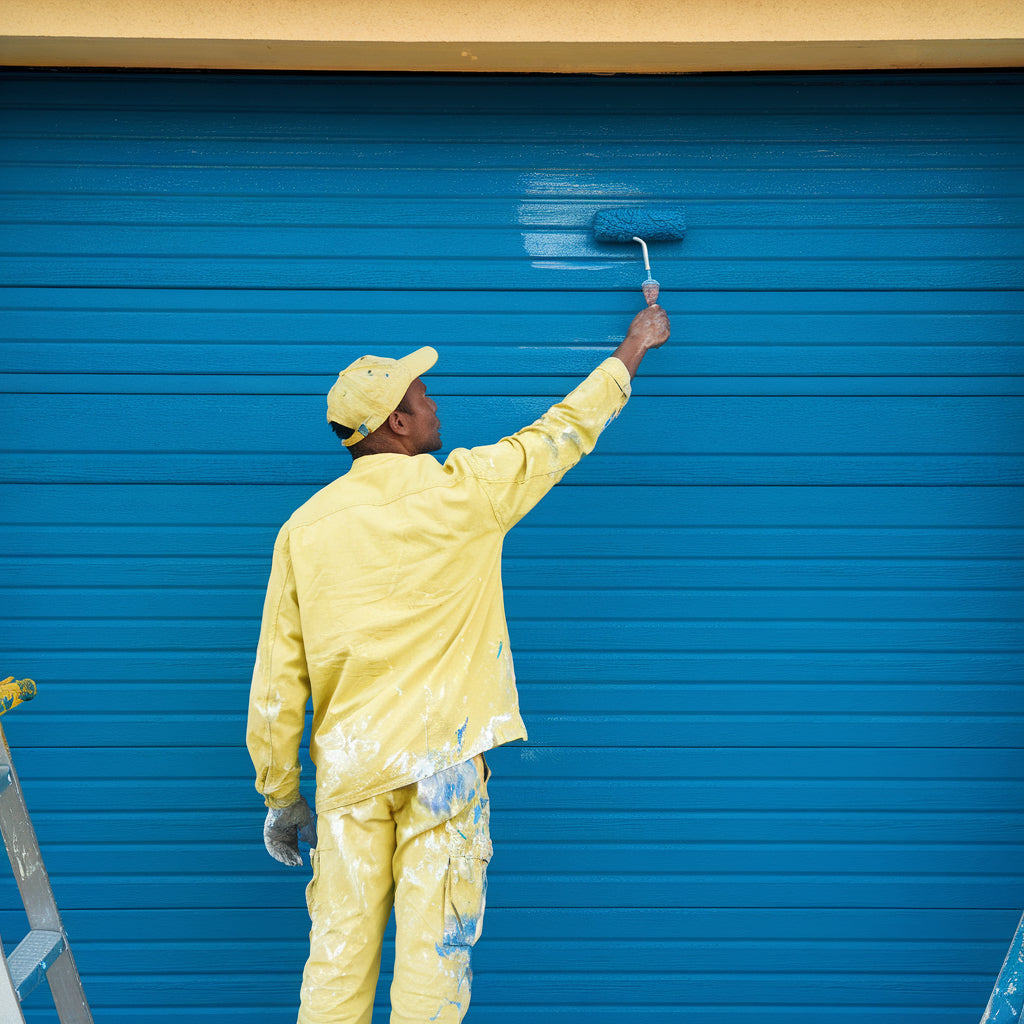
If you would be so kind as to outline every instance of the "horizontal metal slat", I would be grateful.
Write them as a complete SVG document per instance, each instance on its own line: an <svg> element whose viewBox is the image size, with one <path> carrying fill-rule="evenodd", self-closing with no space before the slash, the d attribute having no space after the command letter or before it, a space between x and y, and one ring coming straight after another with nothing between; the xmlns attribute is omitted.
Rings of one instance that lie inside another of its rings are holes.
<svg viewBox="0 0 1024 1024"><path fill-rule="evenodd" d="M0 274L14 285L42 288L60 285L88 288L105 286L114 278L128 288L206 289L211 288L259 289L269 280L279 289L354 289L364 298L375 295L381 302L397 290L446 290L458 282L459 288L492 291L499 280L502 288L555 292L568 291L636 294L641 280L634 263L616 259L600 274L587 261L545 256L479 263L457 259L364 259L338 260L329 255L292 258L193 254L186 256L74 256L43 254L35 256L0 256ZM670 278L660 271L665 305L669 309L673 290L682 297L691 289L718 291L749 290L758 286L771 290L829 290L847 287L856 291L944 289L1020 289L1024 281L1020 259L998 258L872 261L837 258L776 259L752 260L734 257L681 264L677 275Z"/></svg>
<svg viewBox="0 0 1024 1024"><path fill-rule="evenodd" d="M865 940L879 940L925 954L928 946L964 943L968 950L982 946L990 949L997 967L1005 947L1004 935L1011 935L1019 916L1012 908L998 910L933 908L892 911L882 923L876 911L832 908L657 908L581 908L572 915L554 915L545 907L505 909L486 918L487 946L496 941L538 946L578 941L583 936L642 945L643 940L697 944L763 942L800 947L806 944L857 944L863 949ZM302 952L309 915L303 905L276 908L271 916L262 905L238 909L218 922L217 937L208 935L209 913L203 909L167 908L72 910L65 915L76 934L94 935L108 925L119 941L136 944L159 935L167 941L187 941L203 946L219 939L229 943L247 939L280 944ZM0 932L16 921L16 912L0 909ZM388 942L394 937L393 920L385 930Z"/></svg>
<svg viewBox="0 0 1024 1024"><path fill-rule="evenodd" d="M745 454L667 456L658 454L632 456L594 453L572 472L575 487L608 486L609 479L615 479L620 487L689 486L698 485L718 487L920 486L1015 487L1024 482L1024 454L958 454L795 455L761 456ZM146 454L110 453L99 459L61 453L37 453L0 456L0 472L7 482L18 486L61 482L85 485L126 483L139 484L220 484L231 482L255 485L294 485L317 489L338 476L340 454L336 450L322 455L282 454L270 456L210 453L165 453L158 461Z"/></svg>
<svg viewBox="0 0 1024 1024"><path fill-rule="evenodd" d="M954 572L948 588L923 590L898 586L853 591L829 587L801 590L776 588L763 578L748 589L680 588L669 593L662 589L651 589L640 579L583 591L535 586L504 590L506 615L510 622L535 617L538 604L565 609L565 618L582 622L606 620L612 607L623 626L640 620L665 617L667 601L671 600L671 618L676 621L701 620L739 621L760 618L819 621L852 620L890 620L967 621L1021 619L1024 626L1024 588L960 589ZM226 620L244 618L257 623L262 613L265 588L257 584L245 589L158 586L103 589L92 586L90 581L68 579L62 587L1 588L0 595L9 607L11 620L42 619L54 624L64 620L125 620L139 617L144 608L145 618L220 621L233 633L237 627ZM1011 569L1009 558L1002 564Z"/></svg>
<svg viewBox="0 0 1024 1024"><path fill-rule="evenodd" d="M638 283L643 278L639 247L595 242L590 231L529 228L488 229L480 225L462 228L408 224L396 228L315 226L284 228L264 225L194 226L16 224L0 222L0 247L26 261L45 253L60 253L62 262L81 255L102 262L132 258L200 257L225 259L242 252L248 260L332 259L341 279L349 278L346 262L392 261L395 286L401 288L407 260L478 261L500 265L517 259L590 260L597 271L631 266ZM702 275L701 261L742 256L745 261L806 260L876 260L882 252L887 266L910 260L1000 260L1024 258L1021 225L949 228L847 226L703 229L693 244L677 241L650 243L664 287L674 280Z"/></svg>
<svg viewBox="0 0 1024 1024"><path fill-rule="evenodd" d="M710 810L660 811L656 833L665 844L724 843L752 847L765 843L896 844L907 847L949 844L952 837L966 848L993 846L1018 848L1024 844L1024 814L1013 809L997 813L969 810L922 811L892 810ZM248 779L237 781L230 797L231 806L213 811L182 811L177 808L141 808L127 814L119 811L39 810L33 818L46 849L75 848L76 841L83 844L77 870L87 864L100 874L110 873L110 860L91 861L88 846L113 843L146 845L166 843L169 835L182 845L201 846L216 832L220 843L261 850L262 803ZM502 810L492 821L493 835L500 843L518 838L556 845L602 843L612 836L622 843L642 843L651 840L651 816L647 808L560 809L556 812L529 807L519 799L516 775L504 770L501 752L491 752L488 759L499 767L491 795ZM531 745L530 754L548 749ZM591 912L600 913L604 908L592 907ZM873 748L881 755L886 748Z"/></svg>
<svg viewBox="0 0 1024 1024"><path fill-rule="evenodd" d="M485 977L505 962L515 963L515 970L500 973L531 973L544 971L554 964L567 971L595 970L628 973L646 971L654 957L665 973L718 971L731 959L741 959L750 971L789 973L848 973L853 965L860 971L926 974L948 971L980 974L991 970L991 961L1002 952L997 942L961 943L931 939L923 943L899 942L881 938L871 942L838 940L813 942L731 939L686 941L673 938L617 939L606 933L568 936L555 940L536 938L507 939L495 936L500 919L511 912L504 910L486 917L485 940L473 956L478 964L483 958L488 965ZM103 974L110 959L127 965L126 974L155 974L172 959L183 973L239 973L237 942L204 940L191 935L183 940L140 943L110 942L91 950L88 944L76 943L77 960L86 974ZM286 964L305 957L304 939L286 940L280 936L250 934L245 948L265 963ZM393 959L393 939L384 943L383 962L389 965ZM543 930L544 921L534 922Z"/></svg>
<svg viewBox="0 0 1024 1024"><path fill-rule="evenodd" d="M719 375L664 377L646 382L644 391L648 395L726 396L879 396L883 395L1002 396L1024 396L1024 372L1020 376L1002 375L950 376L946 375L886 377L868 374L839 376L773 375L755 377ZM302 377L274 378L259 376L206 377L183 374L128 374L0 374L0 391L7 393L62 394L271 394L275 396L316 393L322 380ZM556 389L568 393L579 380L566 378L545 381L513 377L502 379L509 387L502 393L549 394ZM460 394L486 395L496 390L494 379L462 379Z"/></svg>
<svg viewBox="0 0 1024 1024"><path fill-rule="evenodd" d="M485 985L483 967L475 968L474 1015L489 1015L495 1002L516 1008L520 1017L549 1011L575 1013L591 1007L612 1006L618 1017L651 1008L662 1013L666 1004L672 1007L673 1016L661 1019L678 1021L681 1014L712 1012L731 971L608 973L549 971L535 973L487 970ZM982 992L980 1005L984 1007L992 977L958 970L947 974L843 973L744 973L744 980L758 993L759 1005L814 1007L819 1019L835 1005L860 1012L849 1019L863 1021L878 1005L903 1007L905 1023L907 1010L958 1008L964 1017L964 989ZM192 1020L192 1008L210 1002L205 984L180 984L169 971L121 978L111 972L92 976L89 995L94 1005L137 1009L140 994L151 993L157 1006L179 1006ZM293 1010L301 966L292 965L220 976L218 983L226 1003L234 1007L277 1003L283 1007L277 1019ZM486 939L474 950L474 964L485 958ZM390 972L382 972L382 992L389 991ZM287 1002L281 994L287 990L293 997Z"/></svg>
<svg viewBox="0 0 1024 1024"><path fill-rule="evenodd" d="M554 660L548 655L517 648L514 659L520 684L550 680L582 684L631 681L642 686L648 682L715 684L730 683L806 684L840 686L847 684L988 685L1019 685L1019 659L1015 652L972 651L969 656L951 652L876 653L861 650L853 660L844 652L701 652L697 653L564 651ZM15 647L8 652L11 660L29 657L37 679L65 684L65 693L84 683L100 682L128 695L141 685L150 687L147 692L165 694L168 704L154 704L162 712L172 712L176 683L188 678L203 687L242 683L247 688L251 678L254 650L251 644L237 651L178 651L172 659L164 651L100 650L56 651L46 646L27 655ZM38 701L21 706L5 730L18 730L20 721L43 711ZM95 729L101 716L89 715L89 707L73 703L69 706ZM23 746L38 746L42 733L37 731ZM177 742L189 745L187 729Z"/></svg>
<svg viewBox="0 0 1024 1024"><path fill-rule="evenodd" d="M578 842L545 840L535 833L511 834L503 827L487 875L503 885L538 874L559 875L569 863L578 874L625 874L652 875L661 870L679 877L694 874L727 878L776 873L765 865L783 865L787 871L834 877L861 876L865 887L870 887L879 874L911 880L931 876L959 876L980 883L991 877L1014 876L1024 845L847 843L810 843L797 834L786 841L760 842L754 835L742 843L669 841ZM264 874L268 855L260 839L262 825L255 797L252 828L241 844L218 839L216 844L141 841L116 848L103 842L97 847L63 845L47 853L48 868L56 882L88 873L101 887L113 872L107 867L125 854L144 858L152 875L181 875L181 885L207 874L217 874L228 857L238 874ZM574 788L566 784L562 790L567 800L573 797Z"/></svg>
<svg viewBox="0 0 1024 1024"><path fill-rule="evenodd" d="M712 160L686 169L684 186L675 166L631 167L625 162L605 168L595 161L578 168L569 160L550 159L548 149L531 152L525 146L521 164L510 167L458 167L458 143L451 139L447 166L422 168L368 165L349 159L310 167L300 153L291 166L223 165L198 159L181 166L124 162L112 148L108 159L57 164L32 160L31 151L4 167L4 191L11 194L28 193L171 195L270 196L285 194L300 195L313 204L321 199L377 201L433 198L438 202L460 202L465 198L492 202L521 197L529 201L587 198L598 207L635 204L638 196L657 197L661 206L703 199L720 200L722 196L748 201L793 199L884 200L936 201L949 194L977 200L995 194L1022 199L1020 168L1012 164L986 166L982 161L967 166L867 167L825 165L810 170L796 165L769 168L716 165ZM373 224L372 206L364 219ZM319 139L306 145L315 152Z"/></svg>
<svg viewBox="0 0 1024 1024"><path fill-rule="evenodd" d="M789 558L762 553L759 557L708 557L667 553L659 557L657 550L637 548L632 556L610 557L583 545L577 548L567 540L561 557L537 554L525 541L504 564L504 583L513 593L518 587L542 598L544 590L611 589L712 590L861 590L927 591L939 589L1013 591L1024 587L1024 568L1016 542L994 558L817 557ZM202 588L215 595L222 589L226 613L232 609L228 591L234 588L251 592L232 614L238 619L250 616L250 594L265 591L270 569L272 547L262 554L247 556L128 556L115 553L105 557L70 556L0 557L4 587ZM660 618L677 618L669 608ZM914 618L912 604L902 618ZM760 615L766 619L786 616Z"/></svg>
<svg viewBox="0 0 1024 1024"><path fill-rule="evenodd" d="M939 396L717 397L638 395L600 437L593 459L625 455L666 467L685 459L725 460L732 456L853 459L921 457L942 458L990 456L1008 458L1024 451L1024 397ZM59 449L87 464L89 460L130 459L135 452L160 453L160 461L189 457L266 459L278 452L291 458L327 461L336 475L350 466L324 422L325 393L304 396L222 395L95 395L75 402L76 432L69 439L62 417L70 399L63 395L7 396L4 410L9 423L5 445L11 459L37 452L41 460ZM466 446L493 443L531 422L564 396L511 396L504 400L466 396L446 399L440 410L444 439ZM636 451L636 435L651 436L659 423L673 420L678 426L654 450ZM229 428L244 419L250 422L244 432ZM160 430L145 429L160 421Z"/></svg>
<svg viewBox="0 0 1024 1024"><path fill-rule="evenodd" d="M257 224L293 228L313 225L345 231L350 227L398 228L406 225L530 229L547 228L591 232L595 211L613 204L584 195L546 198L533 195L487 199L464 197L446 207L441 217L433 197L392 198L370 209L357 198L322 196L313 204L306 196L281 193L256 197L237 190L231 194L204 196L201 204L183 195L79 194L72 192L38 195L31 191L12 196L0 188L0 223L191 225L195 226ZM784 198L766 198L755 204L737 204L717 195L682 200L690 223L703 229L829 226L834 228L886 225L891 228L944 226L952 237L959 227L1005 227L1024 223L1024 198L1005 195L909 197L898 203L852 197L830 198L805 196L798 202ZM1005 147L981 146L974 142L944 145L943 151L974 163L983 158L993 162ZM877 160L877 150L870 147L854 150L858 160ZM675 162L681 154L667 146L661 159ZM630 198L625 205L641 208L649 201ZM76 141L69 148L80 158L82 141ZM303 157L317 157L320 141L315 149L307 149ZM401 156L391 143L389 153Z"/></svg>
<svg viewBox="0 0 1024 1024"><path fill-rule="evenodd" d="M964 487L958 485L844 486L785 486L775 482L765 486L688 484L623 487L608 479L578 488L571 472L509 536L509 546L529 536L522 531L538 526L555 528L606 526L622 527L623 522L641 522L653 527L721 526L751 528L770 527L947 528L1019 528L1024 519L1024 489L1000 486ZM52 524L58 529L89 524L153 528L213 525L277 529L321 484L286 483L258 485L232 481L187 488L175 481L144 485L135 480L119 484L92 483L88 488L64 482L40 483L16 490L17 501L0 505L0 522L31 525ZM330 479L349 468L341 451L332 465ZM269 573L269 547L254 554L264 559Z"/></svg>
<svg viewBox="0 0 1024 1024"><path fill-rule="evenodd" d="M557 653L567 651L648 652L844 651L849 652L947 652L968 655L973 651L1019 653L1024 637L1020 619L965 621L904 621L792 620L703 621L671 620L632 623L621 629L605 625L599 642L595 642L593 621L518 619L509 624L514 650ZM29 620L0 622L0 643L8 650L50 649L55 651L100 650L116 651L147 650L200 652L206 650L252 649L255 625L253 620L212 622L176 619L143 621L113 619L96 622L65 619L57 630L50 621ZM611 614L603 621L613 624L618 620Z"/></svg>
<svg viewBox="0 0 1024 1024"><path fill-rule="evenodd" d="M747 527L679 524L675 526L573 526L533 525L531 516L506 538L504 552L505 565L519 559L636 558L638 552L660 551L665 558L739 560L762 558L805 560L828 559L835 565L860 559L897 559L905 569L919 559L944 560L962 566L962 559L1010 560L1024 554L1024 527L980 527L966 522L960 527L933 527L775 526ZM68 586L91 586L71 568L76 564L84 574L88 561L103 558L204 558L261 559L268 564L278 526L247 523L198 525L170 524L146 526L124 522L119 524L73 523L73 531L62 523L0 525L0 551L17 552L23 567L32 558L70 558ZM262 586L250 578L247 582L231 575L226 587ZM153 586L153 580L131 579L128 573L120 586ZM505 588L511 597L526 581ZM688 578L684 590L700 586ZM905 589L915 589L912 573ZM173 586L190 587L183 579Z"/></svg>
<svg viewBox="0 0 1024 1024"><path fill-rule="evenodd" d="M614 745L543 748L513 744L488 754L492 769L500 781L605 779L610 784L630 785L631 780L664 780L682 785L708 779L716 783L770 779L776 783L810 781L816 786L828 779L858 781L867 786L886 785L895 780L957 792L978 783L1024 781L1024 748L997 750L978 749L864 748L741 747L690 746L674 748ZM239 745L204 750L202 757L181 758L181 745L122 746L77 746L35 745L18 752L22 775L32 786L65 780L70 775L83 782L107 780L110 762L118 763L126 779L164 783L169 789L182 779L243 779L248 785L252 770L245 750ZM141 710L153 708L159 718L160 706L151 703L145 690L132 686ZM542 682L531 685L531 700L555 684ZM235 711L242 712L238 684L222 684L236 696ZM78 832L78 814L69 818L69 836ZM764 696L765 707L781 699L775 691ZM621 707L627 700L620 694L606 697L609 704L616 700ZM1020 699L1009 686L1004 688L1004 699ZM859 690L854 690L848 701L866 700ZM648 687L637 685L629 688L640 696ZM675 686L684 701L689 687ZM175 762L175 775L167 776L167 764ZM67 703L57 703L56 712L68 709ZM204 696L209 690L207 682L199 682ZM965 696L975 687L962 687Z"/></svg>
<svg viewBox="0 0 1024 1024"><path fill-rule="evenodd" d="M944 908L1004 910L1008 893L1021 884L1019 873L975 877L954 875L867 877L856 875L788 876L777 863L771 870L753 875L675 874L661 870L653 874L629 872L627 865L621 873L584 876L568 873L528 875L495 870L493 891L489 886L488 909L537 906L572 909L588 907L666 907L684 909L697 905L724 907L802 908L806 907L926 909L935 905L937 893L941 893ZM269 909L302 902L302 890L309 879L309 872L295 872L296 880L287 887L271 864L263 874L190 875L178 873L104 876L102 888L91 875L64 876L58 879L61 905L83 909L146 907L208 908L211 913L259 904Z"/></svg>
<svg viewBox="0 0 1024 1024"><path fill-rule="evenodd" d="M843 777L820 782L810 779L779 780L720 780L709 778L644 780L627 775L621 782L575 778L570 776L548 780L518 779L506 783L505 798L510 806L521 810L541 805L552 814L571 808L596 814L606 810L626 813L634 808L672 812L739 812L752 807L762 812L872 812L877 810L955 814L987 812L997 817L1009 806L1007 821L1013 816L1012 801L1021 788L1020 780L1001 781L973 780L961 784L942 780L869 780ZM124 806L171 811L180 806L181 793L162 779L139 779L103 785ZM34 807L51 811L74 811L97 786L96 780L71 779L38 781L33 788ZM203 785L211 801L221 806L251 806L258 817L259 804L250 773L229 779L213 778ZM1002 864L1004 873L1012 873L1012 859L1005 855L989 859ZM742 734L742 722L734 723L734 733ZM184 867L168 864L167 874ZM1023 717L1017 716L1016 725L1020 729Z"/></svg>

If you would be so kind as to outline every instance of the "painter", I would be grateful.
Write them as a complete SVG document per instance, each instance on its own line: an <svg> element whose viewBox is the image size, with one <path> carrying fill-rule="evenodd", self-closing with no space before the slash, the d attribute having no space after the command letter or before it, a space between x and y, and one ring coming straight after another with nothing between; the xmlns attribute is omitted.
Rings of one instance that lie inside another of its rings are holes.
<svg viewBox="0 0 1024 1024"><path fill-rule="evenodd" d="M352 457L351 468L304 503L281 528L275 544L250 695L247 743L267 810L263 839L270 854L285 864L302 865L298 840L311 844L312 877L306 892L311 923L310 948L300 990L299 1024L370 1024L386 926L393 907L396 925L391 1024L462 1022L470 1003L471 951L481 933L491 846L485 752L526 735L518 703L501 583L501 553L504 536L596 444L603 429L623 409L642 358L669 338L668 315L654 303L635 316L620 346L570 393L535 422L490 446L454 449L442 464L433 454L442 448L439 413L423 379L439 357L429 346L398 359L364 355L341 372L327 396L327 420ZM299 790L299 749L309 702L312 708L310 755L316 767L316 819Z"/></svg>

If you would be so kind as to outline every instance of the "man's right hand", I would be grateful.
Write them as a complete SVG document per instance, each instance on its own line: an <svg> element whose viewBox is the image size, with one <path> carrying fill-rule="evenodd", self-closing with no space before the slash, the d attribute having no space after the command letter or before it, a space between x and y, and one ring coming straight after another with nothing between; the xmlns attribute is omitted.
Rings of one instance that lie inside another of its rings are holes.
<svg viewBox="0 0 1024 1024"><path fill-rule="evenodd" d="M631 379L635 375L640 363L648 350L661 347L670 336L670 325L668 317L663 308L655 304L640 311L634 318L621 345L613 355L622 361L629 371Z"/></svg>
<svg viewBox="0 0 1024 1024"><path fill-rule="evenodd" d="M649 349L661 347L670 335L670 324L667 314L661 306L655 304L640 311L634 318L627 333L627 340L633 335Z"/></svg>

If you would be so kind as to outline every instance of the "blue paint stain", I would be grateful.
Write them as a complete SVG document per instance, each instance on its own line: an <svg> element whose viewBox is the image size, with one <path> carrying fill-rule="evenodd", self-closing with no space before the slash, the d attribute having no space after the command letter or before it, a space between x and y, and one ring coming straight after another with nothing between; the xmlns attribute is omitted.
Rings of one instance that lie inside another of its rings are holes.
<svg viewBox="0 0 1024 1024"><path fill-rule="evenodd" d="M461 916L457 910L453 910L453 914L445 920L445 945L450 948L449 953L458 950L467 950L475 944L480 924L481 913L474 913L464 912ZM485 888L481 891L486 892Z"/></svg>
<svg viewBox="0 0 1024 1024"><path fill-rule="evenodd" d="M436 1021L447 1007L454 1006L456 1010L461 1012L462 1006L460 1002L454 1000L448 999L439 1009L437 1013L429 1019L432 1021Z"/></svg>
<svg viewBox="0 0 1024 1024"><path fill-rule="evenodd" d="M503 641L499 641L499 645L496 657L500 658L503 648Z"/></svg>
<svg viewBox="0 0 1024 1024"><path fill-rule="evenodd" d="M455 765L419 782L417 786L417 799L440 819L453 817L459 806L465 806L476 796L477 769L472 760Z"/></svg>
<svg viewBox="0 0 1024 1024"><path fill-rule="evenodd" d="M457 736L459 749L461 749L465 732L469 721L468 716L463 724L457 732Z"/></svg>

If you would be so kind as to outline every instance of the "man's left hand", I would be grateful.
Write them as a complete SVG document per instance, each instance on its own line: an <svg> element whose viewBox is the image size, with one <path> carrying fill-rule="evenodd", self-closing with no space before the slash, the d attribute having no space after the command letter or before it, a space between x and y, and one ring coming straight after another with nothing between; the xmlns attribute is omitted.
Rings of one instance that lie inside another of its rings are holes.
<svg viewBox="0 0 1024 1024"><path fill-rule="evenodd" d="M298 800L285 808L270 808L265 821L263 834L266 848L272 857L282 863L291 866L302 866L302 858L297 845L300 839L312 847L316 847L317 839L315 818L305 798L300 796Z"/></svg>

